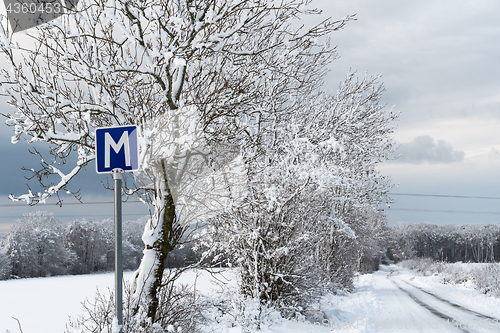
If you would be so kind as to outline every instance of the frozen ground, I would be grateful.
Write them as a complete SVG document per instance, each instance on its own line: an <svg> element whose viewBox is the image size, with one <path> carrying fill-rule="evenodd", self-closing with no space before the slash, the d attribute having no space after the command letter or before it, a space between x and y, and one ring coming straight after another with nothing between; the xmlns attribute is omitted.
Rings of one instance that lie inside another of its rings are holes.
<svg viewBox="0 0 500 333"><path fill-rule="evenodd" d="M313 320L287 321L274 312L267 313L260 332L284 333L289 332L328 332L332 331L355 332L500 332L500 299L492 298L463 286L445 285L440 284L436 277L422 277L414 276L411 271L402 270L395 266L383 266L379 272L358 277L356 283L357 290L353 294L342 296L329 295L324 297L318 307L319 316L315 324ZM92 299L97 287L104 292L108 287L113 288L113 274L107 274L0 281L0 332L20 333L17 322L12 317L19 319L24 333L52 333L63 332L69 315L75 316L81 313L80 302L86 298ZM217 298L222 289L209 274L190 272L183 277L183 283L196 283L197 289L207 297ZM217 317L217 321L211 322L205 332L242 333L242 328L235 323L213 314L213 318ZM237 288L236 275L232 272L227 272L221 280L227 280L229 288ZM129 279L132 273L125 273L125 279ZM246 332L255 332L251 328Z"/></svg>

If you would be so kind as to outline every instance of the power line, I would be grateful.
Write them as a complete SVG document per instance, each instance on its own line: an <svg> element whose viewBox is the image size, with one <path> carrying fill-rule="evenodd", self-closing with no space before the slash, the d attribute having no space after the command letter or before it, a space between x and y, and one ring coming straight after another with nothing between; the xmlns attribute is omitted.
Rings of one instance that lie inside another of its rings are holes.
<svg viewBox="0 0 500 333"><path fill-rule="evenodd" d="M500 212L490 212L470 211L448 210L419 209L406 208L389 208L388 211L405 211L422 212L445 213L470 214L500 215ZM500 197L478 196L453 195L437 194L399 193L394 192L389 194L393 195L404 196L429 197L458 198L500 200ZM64 203L63 206L76 205L91 205L114 204L114 201L100 201L98 202L86 202L68 203ZM20 204L16 204L0 204L0 207L33 207ZM85 215L88 217L97 217L112 216L110 215L101 214L99 215ZM58 217L81 217L81 213L80 215L58 215ZM19 218L19 216L0 216L0 218ZM126 201L126 203L144 203L141 201L135 200L133 201ZM129 216L141 216L145 214L123 214Z"/></svg>
<svg viewBox="0 0 500 333"><path fill-rule="evenodd" d="M479 196L474 196L454 195L434 194L425 194L405 193L388 193L392 195L407 196L430 197L441 197L458 198L479 199L489 199L500 200L500 197Z"/></svg>
<svg viewBox="0 0 500 333"><path fill-rule="evenodd" d="M400 193L392 192L388 194L402 196L432 197L456 198L480 199L487 199L500 200L500 197L480 196L451 195L439 194L428 194L406 193ZM114 201L100 201L98 202L82 202L64 203L63 206L76 205L93 205L110 204L114 204ZM10 204L0 204L0 207L28 207L24 204L17 204L14 203ZM123 203L143 203L142 201L136 200L132 201L130 200Z"/></svg>
<svg viewBox="0 0 500 333"><path fill-rule="evenodd" d="M75 205L91 205L110 204L114 204L114 201L102 201L98 202L91 202L65 203L64 202L62 206ZM18 203L20 204L0 204L0 207L34 207L29 205ZM125 201L122 203L142 203L144 202L137 200L133 200L135 201Z"/></svg>
<svg viewBox="0 0 500 333"><path fill-rule="evenodd" d="M62 215L56 214L56 218L70 218L101 217L113 217L113 213L109 214L82 214ZM98 202L82 202L64 203L63 206L78 205L95 205L110 204L114 204L114 201L100 201ZM24 208L35 207L24 204L18 203L19 204L14 203L10 204L0 204L0 207L15 207ZM3 215L5 216L0 216L0 219L11 219L20 218L20 215L12 216L7 216ZM146 216L148 213L138 214L134 214L130 213L128 214L121 214L124 216ZM142 201L136 200L130 200L128 201L124 201L124 203L143 203Z"/></svg>

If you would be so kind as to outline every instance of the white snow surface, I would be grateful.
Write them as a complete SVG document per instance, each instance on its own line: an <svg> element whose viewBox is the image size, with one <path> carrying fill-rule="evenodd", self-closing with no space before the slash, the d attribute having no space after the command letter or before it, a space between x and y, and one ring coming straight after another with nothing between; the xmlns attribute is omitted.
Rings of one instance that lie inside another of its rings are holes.
<svg viewBox="0 0 500 333"><path fill-rule="evenodd" d="M461 332L460 329L445 327L446 320L437 316L411 298L409 293L446 316L472 324L481 325L477 316L449 306L417 288L421 288L442 298L485 315L500 318L500 299L487 296L478 291L462 286L441 284L436 276L424 277L416 276L410 271L394 266L382 266L380 271L373 274L361 275L357 277L355 283L356 289L354 293L342 295L326 295L321 299L314 317L289 320L283 318L275 311L266 311L259 331L254 327L242 327L230 319L231 316L219 316L215 313L206 313L207 319L214 318L202 332L238 333L249 332L281 333L290 332L430 332ZM8 332L13 333L20 332L17 321L13 317L19 319L24 333L51 333L64 332L68 316L76 316L82 313L81 301L87 298L92 301L97 288L104 293L110 288L114 288L114 273L103 274L27 279L0 281L0 333ZM195 284L200 293L214 301L234 296L238 287L237 270L223 272L228 289L225 293L220 285L208 272L192 271L185 273L180 282L186 284ZM475 328L465 330L471 332L488 332L492 330ZM133 272L126 272L123 279L130 280ZM248 311L252 311L250 302L245 305ZM500 325L496 325L494 332L500 330Z"/></svg>

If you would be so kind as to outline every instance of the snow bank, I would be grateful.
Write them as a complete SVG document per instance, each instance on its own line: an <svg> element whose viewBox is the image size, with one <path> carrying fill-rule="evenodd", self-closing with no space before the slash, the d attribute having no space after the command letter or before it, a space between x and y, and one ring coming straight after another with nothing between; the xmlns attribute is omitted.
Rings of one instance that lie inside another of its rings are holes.
<svg viewBox="0 0 500 333"><path fill-rule="evenodd" d="M404 267L401 276L404 280L431 293L436 294L445 299L475 311L496 317L500 308L500 273L500 264L472 263L434 263L429 265L423 270L418 271L407 269L415 266L411 263L406 261L399 265ZM496 292L489 292L492 290Z"/></svg>

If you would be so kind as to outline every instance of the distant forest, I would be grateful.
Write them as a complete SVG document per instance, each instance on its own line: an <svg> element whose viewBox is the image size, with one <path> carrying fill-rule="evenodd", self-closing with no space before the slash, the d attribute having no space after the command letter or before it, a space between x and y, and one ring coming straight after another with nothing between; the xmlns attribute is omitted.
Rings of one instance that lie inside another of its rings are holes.
<svg viewBox="0 0 500 333"><path fill-rule="evenodd" d="M448 262L470 262L475 263L496 262L500 262L500 225L465 225L461 226L451 225L446 225L442 226L425 223L414 224L408 223L401 223L390 228L390 239L387 245L389 258L395 261L399 261L416 257L421 258L430 258L441 261Z"/></svg>
<svg viewBox="0 0 500 333"><path fill-rule="evenodd" d="M0 242L0 279L38 277L72 274L84 274L114 270L114 222L110 220L99 221L91 220L76 220L70 223L64 224L56 219L52 213L38 212L26 215L15 223L10 231ZM138 268L143 255L144 246L141 238L145 223L144 218L136 221L123 221L123 269L128 270L134 270ZM189 244L172 252L165 266L170 267L185 265L197 260L196 255Z"/></svg>
<svg viewBox="0 0 500 333"><path fill-rule="evenodd" d="M15 223L7 235L0 240L0 279L38 277L71 274L84 274L114 270L114 228L112 220L96 221L78 220L65 224L55 219L54 215L46 212L39 212L26 215ZM485 263L500 262L500 225L466 225L462 226L448 225L441 226L427 223L401 223L392 227L385 226L379 233L378 250L362 254L356 269L361 272L376 270L379 262L395 262L416 258L430 258L437 261L454 263L459 262ZM139 267L144 246L141 238L145 222L143 218L136 221L125 221L123 227L123 261L124 269L133 270ZM166 267L174 267L185 266L199 261L201 257L192 244L184 244L170 254ZM363 263L370 264L371 269L361 267Z"/></svg>

